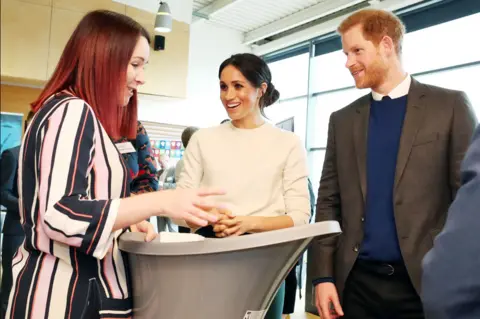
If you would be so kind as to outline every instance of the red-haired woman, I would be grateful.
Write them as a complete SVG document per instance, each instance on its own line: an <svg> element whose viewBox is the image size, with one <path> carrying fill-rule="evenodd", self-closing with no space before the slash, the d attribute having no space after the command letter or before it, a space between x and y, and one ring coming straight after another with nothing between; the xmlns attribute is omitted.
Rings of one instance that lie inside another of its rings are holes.
<svg viewBox="0 0 480 319"><path fill-rule="evenodd" d="M126 198L129 191L126 168L119 151L112 141L122 136L135 138L137 125L137 87L145 82L143 69L149 58L149 35L137 22L123 15L107 11L95 11L86 15L79 24L67 44L54 73L39 98L31 105L36 114L24 138L20 152L19 179L20 210L26 238L13 260L13 285L6 318L132 318L132 299L127 261L118 248L117 238L130 226L145 233L147 241L155 237L151 225L143 221L154 215L185 218L200 225L215 221L216 217L205 211L216 206L210 196L222 192L211 190L174 190L149 193Z"/></svg>

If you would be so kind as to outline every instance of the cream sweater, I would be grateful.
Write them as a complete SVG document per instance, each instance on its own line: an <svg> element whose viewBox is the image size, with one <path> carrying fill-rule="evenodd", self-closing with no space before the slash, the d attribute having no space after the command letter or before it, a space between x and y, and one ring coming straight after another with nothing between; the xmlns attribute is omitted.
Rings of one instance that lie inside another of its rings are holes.
<svg viewBox="0 0 480 319"><path fill-rule="evenodd" d="M192 137L184 154L184 166L176 187L183 188L212 187L226 189L226 195L219 196L218 200L227 204L234 214L238 216L261 216L265 217L287 215L291 217L295 225L302 225L308 223L310 212L310 203L307 180L308 175L305 150L299 138L292 133L280 129L268 123L254 129L238 129L228 122L221 125L197 131Z"/></svg>

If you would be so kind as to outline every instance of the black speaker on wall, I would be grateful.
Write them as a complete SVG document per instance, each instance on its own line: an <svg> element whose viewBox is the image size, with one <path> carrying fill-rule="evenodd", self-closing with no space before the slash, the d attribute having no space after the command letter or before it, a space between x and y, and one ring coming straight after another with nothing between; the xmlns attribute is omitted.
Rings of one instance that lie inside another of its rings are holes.
<svg viewBox="0 0 480 319"><path fill-rule="evenodd" d="M155 35L154 42L154 51L158 51L165 50L165 37L160 35Z"/></svg>

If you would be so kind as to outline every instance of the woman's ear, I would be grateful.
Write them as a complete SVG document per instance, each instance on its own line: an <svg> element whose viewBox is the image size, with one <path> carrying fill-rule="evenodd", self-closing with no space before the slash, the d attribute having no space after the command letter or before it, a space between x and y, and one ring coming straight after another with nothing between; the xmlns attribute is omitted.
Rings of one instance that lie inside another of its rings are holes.
<svg viewBox="0 0 480 319"><path fill-rule="evenodd" d="M261 96L264 96L267 90L268 86L266 82L263 82L260 87L262 94Z"/></svg>

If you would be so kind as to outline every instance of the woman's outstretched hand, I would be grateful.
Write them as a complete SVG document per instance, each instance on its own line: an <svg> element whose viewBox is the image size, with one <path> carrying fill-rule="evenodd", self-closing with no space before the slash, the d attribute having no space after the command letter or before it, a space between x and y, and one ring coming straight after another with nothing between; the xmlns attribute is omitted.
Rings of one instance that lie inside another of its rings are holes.
<svg viewBox="0 0 480 319"><path fill-rule="evenodd" d="M157 192L160 215L176 219L184 219L189 225L193 225L203 227L218 221L220 215L209 213L212 211L224 211L224 205L216 201L211 197L219 195L224 195L225 191L218 189L171 189L173 190L168 190Z"/></svg>

